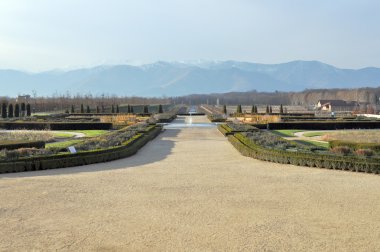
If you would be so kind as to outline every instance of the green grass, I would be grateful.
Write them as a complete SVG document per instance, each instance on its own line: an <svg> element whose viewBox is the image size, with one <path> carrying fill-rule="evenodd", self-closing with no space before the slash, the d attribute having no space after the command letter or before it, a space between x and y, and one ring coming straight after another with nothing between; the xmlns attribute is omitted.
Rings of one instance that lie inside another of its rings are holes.
<svg viewBox="0 0 380 252"><path fill-rule="evenodd" d="M73 134L60 132L54 132L53 134L55 138L70 138L74 136Z"/></svg>
<svg viewBox="0 0 380 252"><path fill-rule="evenodd" d="M107 133L110 131L104 130L68 130L67 132L81 133L85 134L85 137L94 137L102 135Z"/></svg>
<svg viewBox="0 0 380 252"><path fill-rule="evenodd" d="M320 142L309 140L294 140L297 142L301 144L307 145L310 146L310 145L323 148L328 149L329 149L329 143L327 142Z"/></svg>
<svg viewBox="0 0 380 252"><path fill-rule="evenodd" d="M304 130L272 130L274 131L270 131L277 135L281 136L282 137L294 137L294 133L301 132Z"/></svg>
<svg viewBox="0 0 380 252"><path fill-rule="evenodd" d="M50 148L66 148L82 141L84 140L67 140L69 141L58 142L50 143L46 144L45 148L49 149Z"/></svg>
<svg viewBox="0 0 380 252"><path fill-rule="evenodd" d="M326 132L311 132L303 134L303 136L308 137L322 136L326 134Z"/></svg>

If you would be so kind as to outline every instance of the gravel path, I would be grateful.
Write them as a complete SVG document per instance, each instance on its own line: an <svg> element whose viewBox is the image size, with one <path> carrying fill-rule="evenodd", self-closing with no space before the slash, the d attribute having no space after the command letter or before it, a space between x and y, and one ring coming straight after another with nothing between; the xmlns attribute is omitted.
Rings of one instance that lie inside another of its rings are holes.
<svg viewBox="0 0 380 252"><path fill-rule="evenodd" d="M337 171L269 163L241 156L215 128L197 127L196 128L168 129L132 157L103 164L53 170L0 175L0 251L52 250L65 251L380 251L380 177L376 175Z"/></svg>

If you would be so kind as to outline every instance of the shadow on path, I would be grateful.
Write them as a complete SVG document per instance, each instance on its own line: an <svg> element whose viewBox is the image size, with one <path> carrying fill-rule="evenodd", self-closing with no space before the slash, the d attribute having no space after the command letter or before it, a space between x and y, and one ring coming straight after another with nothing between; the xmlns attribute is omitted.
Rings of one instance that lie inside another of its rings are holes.
<svg viewBox="0 0 380 252"><path fill-rule="evenodd" d="M0 174L0 180L3 178L17 178L59 175L63 175L79 173L105 171L130 168L156 162L163 160L171 153L175 143L175 139L180 131L180 129L167 129L150 142L149 142L134 155L129 157L104 163L100 163L82 166L47 170L12 173Z"/></svg>

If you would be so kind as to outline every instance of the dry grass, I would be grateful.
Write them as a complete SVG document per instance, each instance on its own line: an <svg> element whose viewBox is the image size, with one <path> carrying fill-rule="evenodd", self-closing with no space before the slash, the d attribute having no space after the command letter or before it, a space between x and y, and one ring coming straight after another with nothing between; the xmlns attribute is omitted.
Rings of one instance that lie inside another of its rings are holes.
<svg viewBox="0 0 380 252"><path fill-rule="evenodd" d="M325 141L338 140L354 142L361 143L380 143L380 130L351 130L347 131L344 131L330 132L326 134L321 137L321 140Z"/></svg>
<svg viewBox="0 0 380 252"><path fill-rule="evenodd" d="M16 141L20 140L37 141L44 141L46 142L54 140L55 135L51 132L46 130L39 131L25 130L14 130L16 131L10 130L12 131L4 131L0 132L0 141Z"/></svg>

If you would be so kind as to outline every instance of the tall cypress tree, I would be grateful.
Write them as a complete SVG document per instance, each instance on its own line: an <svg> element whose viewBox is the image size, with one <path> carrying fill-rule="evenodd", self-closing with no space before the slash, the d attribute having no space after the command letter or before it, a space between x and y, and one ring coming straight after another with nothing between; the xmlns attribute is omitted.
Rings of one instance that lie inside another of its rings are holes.
<svg viewBox="0 0 380 252"><path fill-rule="evenodd" d="M8 118L13 118L14 115L13 106L12 104L9 104L8 109Z"/></svg>
<svg viewBox="0 0 380 252"><path fill-rule="evenodd" d="M270 106L269 109L269 114L270 114L274 113L272 111L272 106Z"/></svg>
<svg viewBox="0 0 380 252"><path fill-rule="evenodd" d="M268 104L266 107L266 114L269 114L270 112Z"/></svg>
<svg viewBox="0 0 380 252"><path fill-rule="evenodd" d="M252 105L251 112L251 114L255 114L255 105Z"/></svg>
<svg viewBox="0 0 380 252"><path fill-rule="evenodd" d="M86 107L86 113L90 113L90 108L88 104Z"/></svg>
<svg viewBox="0 0 380 252"><path fill-rule="evenodd" d="M283 106L281 103L280 108L280 114L282 115L284 113Z"/></svg>
<svg viewBox="0 0 380 252"><path fill-rule="evenodd" d="M7 107L6 103L2 103L2 107L1 112L2 110L1 115L2 113L2 118L7 118Z"/></svg>
<svg viewBox="0 0 380 252"><path fill-rule="evenodd" d="M21 115L24 116L25 116L26 112L25 114L26 110L26 105L23 101L23 103L21 103Z"/></svg>
<svg viewBox="0 0 380 252"><path fill-rule="evenodd" d="M113 104L111 108L111 113L115 113L115 109Z"/></svg>
<svg viewBox="0 0 380 252"><path fill-rule="evenodd" d="M149 110L148 105L145 105L143 109L143 113L146 114L150 113L149 112Z"/></svg>
<svg viewBox="0 0 380 252"><path fill-rule="evenodd" d="M119 106L117 103L116 108L116 113L120 113Z"/></svg>
<svg viewBox="0 0 380 252"><path fill-rule="evenodd" d="M20 118L20 107L18 103L14 105L16 106L15 107L14 116L18 118L19 116Z"/></svg>
<svg viewBox="0 0 380 252"><path fill-rule="evenodd" d="M27 117L30 117L31 115L31 105L28 103L26 106L26 113Z"/></svg>
<svg viewBox="0 0 380 252"><path fill-rule="evenodd" d="M158 109L158 113L163 113L163 108L161 104L159 104Z"/></svg>
<svg viewBox="0 0 380 252"><path fill-rule="evenodd" d="M223 114L227 114L227 109L226 105L223 105Z"/></svg>
<svg viewBox="0 0 380 252"><path fill-rule="evenodd" d="M134 109L132 105L130 107L130 113L134 114Z"/></svg>
<svg viewBox="0 0 380 252"><path fill-rule="evenodd" d="M96 113L100 113L100 110L98 104L96 107Z"/></svg>
<svg viewBox="0 0 380 252"><path fill-rule="evenodd" d="M74 105L71 105L71 113L75 113L75 109Z"/></svg>
<svg viewBox="0 0 380 252"><path fill-rule="evenodd" d="M82 104L81 103L80 112L81 113L83 114L84 112L84 105Z"/></svg>
<svg viewBox="0 0 380 252"><path fill-rule="evenodd" d="M240 104L238 105L237 106L237 112L236 110L237 114L242 114L242 108Z"/></svg>

